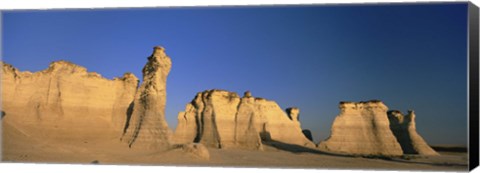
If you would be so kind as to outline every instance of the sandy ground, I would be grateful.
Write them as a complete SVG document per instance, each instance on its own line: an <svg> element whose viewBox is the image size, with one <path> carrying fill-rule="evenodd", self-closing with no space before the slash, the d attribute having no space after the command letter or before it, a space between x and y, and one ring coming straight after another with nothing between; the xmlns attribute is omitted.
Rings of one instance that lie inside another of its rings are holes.
<svg viewBox="0 0 480 173"><path fill-rule="evenodd" d="M2 158L2 162L47 163L111 164L134 165L156 165L201 166L244 167L258 167L332 169L360 169L364 170L368 169L385 170L426 170L449 171L467 171L468 167L467 152L440 152L441 156L431 156L427 157L411 156L405 156L401 158L371 158L347 156L324 152L292 145L277 143L266 143L263 151L257 151L233 149L217 149L209 148L210 156L209 160L202 159L177 149L160 152L151 152L147 153L129 150L125 145L114 139L110 140L70 141L50 141L47 139L33 139L27 134L16 128L8 124L3 123Z"/></svg>

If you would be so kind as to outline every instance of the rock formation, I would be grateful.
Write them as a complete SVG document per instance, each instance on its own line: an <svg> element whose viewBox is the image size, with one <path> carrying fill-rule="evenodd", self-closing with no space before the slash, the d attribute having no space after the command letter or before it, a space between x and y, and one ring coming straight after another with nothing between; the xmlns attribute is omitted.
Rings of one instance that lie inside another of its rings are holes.
<svg viewBox="0 0 480 173"><path fill-rule="evenodd" d="M171 132L165 119L166 91L166 80L171 68L171 60L165 53L164 48L158 46L154 48L153 54L149 57L147 63L142 70L143 74L143 81L136 93L133 105L133 110L126 133L122 139L128 143L130 147L135 147L145 149L152 149L157 150L168 149L170 142Z"/></svg>
<svg viewBox="0 0 480 173"><path fill-rule="evenodd" d="M109 80L94 72L87 72L86 68L64 61L53 62L46 70L33 73L27 71L21 72L9 64L2 63L2 111L7 117L3 119L13 127L21 129L27 134L34 134L40 138L47 136L66 141L70 140L113 139L117 140L121 137L131 146L138 146L144 148L165 149L169 146L171 133L164 118L166 99L166 79L171 67L171 60L165 53L163 47L155 47L153 52L143 70L143 82L137 91L138 80L132 73L126 73L123 77Z"/></svg>
<svg viewBox="0 0 480 173"><path fill-rule="evenodd" d="M191 103L187 104L185 111L178 114L178 125L175 132L175 139L177 143L200 142L210 147L223 148L237 148L262 149L262 140L269 141L275 141L304 146L312 147L315 145L303 135L300 125L296 119L291 120L274 101L270 101L265 99L252 97L250 92L245 92L244 97L240 98L237 93L221 90L209 90L197 94Z"/></svg>
<svg viewBox="0 0 480 173"><path fill-rule="evenodd" d="M339 107L341 111L334 121L331 130L331 135L327 140L320 143L318 147L322 150L358 155L373 155L396 156L403 154L401 146L390 129L390 125L387 113L388 108L380 101L369 101L367 102L341 102Z"/></svg>
<svg viewBox="0 0 480 173"><path fill-rule="evenodd" d="M410 154L431 155L440 155L435 151L433 150L417 132L416 130L415 115L414 111L408 111L408 115L403 115L400 111L395 110L391 111L388 111L388 117L390 121L390 126L393 133L396 137L402 148L404 154Z"/></svg>
<svg viewBox="0 0 480 173"><path fill-rule="evenodd" d="M126 73L123 77L110 80L102 77L98 74L93 72L87 72L86 68L71 63L66 61L58 61L50 64L47 69L34 73L26 71L22 72L8 64L2 62L2 110L6 115L4 123L8 123L15 127L20 128L27 134L32 134L39 138L47 136L60 140L89 139L106 138L116 138L120 137L125 121L127 111L133 99L138 84L138 80L132 73Z"/></svg>

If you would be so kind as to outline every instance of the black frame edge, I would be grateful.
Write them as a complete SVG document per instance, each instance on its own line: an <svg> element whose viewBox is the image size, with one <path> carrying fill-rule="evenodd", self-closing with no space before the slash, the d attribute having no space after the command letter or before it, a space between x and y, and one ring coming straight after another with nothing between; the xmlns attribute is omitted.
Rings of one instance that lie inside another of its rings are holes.
<svg viewBox="0 0 480 173"><path fill-rule="evenodd" d="M469 2L468 7L468 41L469 71L469 148L468 146L469 154L469 170L471 171L479 165L479 11L478 7L471 2Z"/></svg>

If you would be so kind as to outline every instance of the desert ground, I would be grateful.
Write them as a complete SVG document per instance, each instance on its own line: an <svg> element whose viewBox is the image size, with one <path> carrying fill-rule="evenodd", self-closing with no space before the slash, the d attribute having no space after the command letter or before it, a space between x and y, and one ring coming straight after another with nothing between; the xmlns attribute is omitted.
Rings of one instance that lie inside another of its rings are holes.
<svg viewBox="0 0 480 173"><path fill-rule="evenodd" d="M448 171L467 171L467 164L468 160L466 151L439 151L440 146L435 148L440 152L440 156L421 156L415 155L390 158L351 156L335 154L294 145L277 143L264 143L264 151L245 150L237 149L222 149L208 148L210 155L210 160L203 159L191 154L187 154L183 151L178 149L173 149L161 152L153 153L145 153L128 150L114 139L111 141L105 140L91 141L87 142L81 141L68 141L56 142L51 139L33 140L19 130L9 124L3 123L2 158L2 162L45 163L103 164L142 165L200 166L243 167L264 167L287 168L330 169L359 169L366 170L370 169L381 170L425 170ZM116 143L119 145L111 145Z"/></svg>

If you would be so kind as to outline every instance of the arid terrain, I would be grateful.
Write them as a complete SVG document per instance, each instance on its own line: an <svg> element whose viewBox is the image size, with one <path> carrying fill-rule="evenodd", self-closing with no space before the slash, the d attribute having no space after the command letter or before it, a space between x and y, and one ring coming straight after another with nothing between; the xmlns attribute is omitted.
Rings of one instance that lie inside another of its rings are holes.
<svg viewBox="0 0 480 173"><path fill-rule="evenodd" d="M4 124L6 131L4 131L3 154L2 162L21 162L52 163L71 163L90 164L98 162L100 164L154 165L210 166L245 167L272 167L295 168L340 169L380 169L389 170L393 169L404 170L424 170L459 171L467 171L467 152L440 152L441 156L417 156L413 155L409 156L392 158L378 158L358 157L339 155L301 147L289 145L266 145L264 151L258 151L235 149L217 149L209 148L210 156L209 160L203 159L191 154L187 154L179 149L175 149L163 152L145 154L127 150L121 145L110 145L117 142L101 141L92 141L88 142L80 141L59 142L46 140L33 140L17 129L9 127ZM62 143L61 145L55 143Z"/></svg>
<svg viewBox="0 0 480 173"><path fill-rule="evenodd" d="M339 102L340 113L333 123L330 137L316 144L312 141L307 129L302 129L298 116L301 110L295 107L283 109L274 101L254 96L247 90L241 98L237 93L215 89L199 92L178 116L179 123L175 129L171 129L165 120L165 114L167 79L172 63L164 48L156 46L143 69L143 82L139 82L138 78L131 73L127 73L122 77L109 80L94 72L87 72L86 68L64 61L53 62L47 69L35 73L19 71L11 65L2 63L2 162L66 163L95 164L164 165L205 166L262 167L351 169L374 169L467 171L468 165L467 151L461 147L443 146L430 147L416 130L415 113L410 109L406 115L396 110L390 110L383 102L376 100L357 102Z"/></svg>

